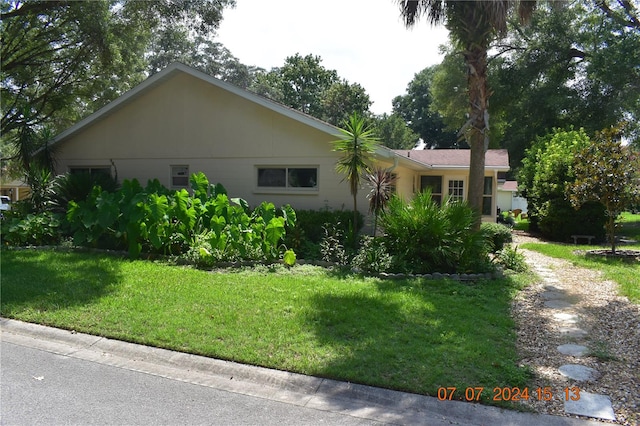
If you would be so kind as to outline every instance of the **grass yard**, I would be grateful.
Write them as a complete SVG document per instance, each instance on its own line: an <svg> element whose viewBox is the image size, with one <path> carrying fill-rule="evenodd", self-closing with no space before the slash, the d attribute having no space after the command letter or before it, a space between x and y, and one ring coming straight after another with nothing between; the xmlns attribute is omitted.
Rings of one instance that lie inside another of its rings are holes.
<svg viewBox="0 0 640 426"><path fill-rule="evenodd" d="M514 324L509 314L511 299L528 279L524 274L475 284L417 279L395 281L340 274L316 267L300 266L289 269L279 266L219 272L209 272L145 261L133 261L97 254L40 250L2 250L1 314L5 317L244 363L435 396L439 387L457 386L462 397L466 387L485 386L484 398L487 403L495 386L525 386L530 375L528 369L519 367L515 349Z"/></svg>
<svg viewBox="0 0 640 426"><path fill-rule="evenodd" d="M524 248L534 250L549 256L569 260L575 265L603 271L605 278L617 282L620 287L620 293L636 304L640 304L640 263L630 264L614 260L588 258L578 253L595 248L594 246L584 245L575 245L555 243L528 243L520 245ZM616 234L640 241L640 214L623 213L621 220L621 227ZM640 250L640 244L618 246L618 248Z"/></svg>

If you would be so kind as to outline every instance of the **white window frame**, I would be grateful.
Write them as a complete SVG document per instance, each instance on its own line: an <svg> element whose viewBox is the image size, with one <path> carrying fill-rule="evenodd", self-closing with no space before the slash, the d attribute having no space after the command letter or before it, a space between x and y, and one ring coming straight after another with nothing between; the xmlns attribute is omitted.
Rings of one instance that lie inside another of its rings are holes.
<svg viewBox="0 0 640 426"><path fill-rule="evenodd" d="M76 173L81 170L87 170L90 175L97 173L103 173L108 170L108 175L112 177L112 171L111 166L87 166L75 165L70 167L69 165L68 170L70 174Z"/></svg>
<svg viewBox="0 0 640 426"><path fill-rule="evenodd" d="M317 194L319 191L319 185L320 169L319 165L279 165L259 165L255 166L254 183L255 187L254 192L259 193L285 193L289 194L293 193L304 194ZM314 169L316 172L316 179L315 186L311 187L307 187L291 186L289 181L290 177L290 169ZM284 173L285 181L284 186L266 186L260 185L260 171L265 169L284 169Z"/></svg>
<svg viewBox="0 0 640 426"><path fill-rule="evenodd" d="M466 187L464 179L456 178L448 178L447 181L447 189L448 199L452 202L461 202L465 200L465 187ZM456 186L457 183L460 186Z"/></svg>
<svg viewBox="0 0 640 426"><path fill-rule="evenodd" d="M493 176L484 176L483 183L483 201L482 210L483 216L493 216L494 207L492 206L494 205L493 201L495 190L494 191L495 185L495 180ZM490 205L488 214L485 214L484 211L485 199L489 199ZM487 179L491 179L490 191L487 195L486 190L486 183L485 183Z"/></svg>
<svg viewBox="0 0 640 426"><path fill-rule="evenodd" d="M444 198L443 190L444 186L444 176L442 175L422 175L421 174L419 183L420 187L420 191L424 191L426 189L422 187L422 177L439 178L440 180L440 192L431 192L432 199L434 199L438 204L442 204L441 203Z"/></svg>

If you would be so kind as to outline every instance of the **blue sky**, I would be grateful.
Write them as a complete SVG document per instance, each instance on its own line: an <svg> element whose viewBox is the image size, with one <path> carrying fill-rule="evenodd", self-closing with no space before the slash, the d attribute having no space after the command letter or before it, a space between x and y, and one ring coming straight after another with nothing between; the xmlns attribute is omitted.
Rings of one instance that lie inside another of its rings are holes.
<svg viewBox="0 0 640 426"><path fill-rule="evenodd" d="M303 55L311 54L320 56L324 67L337 70L339 76L364 87L373 102L372 111L377 114L391 111L391 101L394 97L405 93L406 87L415 74L426 67L440 62L439 46L447 41L447 31L442 27L433 28L425 21L418 22L414 28L406 29L401 19L397 4L392 0L325 0L318 2L310 2L303 0L237 0L237 8L225 10L217 39L222 43L244 64L257 66L267 69L283 65L285 58L296 53Z"/></svg>

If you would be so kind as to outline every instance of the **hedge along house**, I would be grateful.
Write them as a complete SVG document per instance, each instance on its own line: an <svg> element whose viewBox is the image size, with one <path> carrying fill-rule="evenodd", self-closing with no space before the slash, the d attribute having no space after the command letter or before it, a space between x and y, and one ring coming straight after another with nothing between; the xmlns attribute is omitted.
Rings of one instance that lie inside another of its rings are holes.
<svg viewBox="0 0 640 426"><path fill-rule="evenodd" d="M223 184L231 196L245 198L253 207L263 201L270 201L277 205L290 204L296 209L351 209L353 201L347 184L334 168L341 154L333 151L331 142L338 138L339 130L334 126L178 63L174 63L54 138L57 174L81 172L117 174L119 180L136 178L144 185L150 179L156 178L170 189L188 188L190 174L203 171L211 182ZM442 151L396 151L380 146L375 153L375 161L379 166L392 168L398 178L396 189L399 195L408 198L428 184L433 184L435 176L442 176L441 193L466 198L469 151L457 151L457 164L446 164L444 168L428 156ZM501 151L502 164L488 162L486 173L490 180L492 208L486 220L494 220L496 184L495 173L509 169L506 153ZM367 210L366 187L359 191L358 207L364 214Z"/></svg>

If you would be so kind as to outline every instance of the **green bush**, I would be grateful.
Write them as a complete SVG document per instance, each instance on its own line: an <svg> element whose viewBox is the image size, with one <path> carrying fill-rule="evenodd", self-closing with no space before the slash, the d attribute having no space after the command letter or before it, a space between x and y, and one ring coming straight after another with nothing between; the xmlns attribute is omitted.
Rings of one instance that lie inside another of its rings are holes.
<svg viewBox="0 0 640 426"><path fill-rule="evenodd" d="M382 238L376 238L369 236L363 236L360 242L360 246L356 254L352 260L351 265L365 273L371 274L375 274L388 271L391 267L393 258L388 252Z"/></svg>
<svg viewBox="0 0 640 426"><path fill-rule="evenodd" d="M570 236L575 234L584 235L594 235L598 241L603 241L606 233L604 225L606 221L606 213L603 205L595 202L589 202L582 205L579 210L575 210L571 205L569 201L564 198L555 198L542 203L539 208L538 228L542 235L551 240L565 242L570 240Z"/></svg>
<svg viewBox="0 0 640 426"><path fill-rule="evenodd" d="M55 212L66 213L68 209L70 201L84 201L90 196L92 191L95 186L99 186L103 191L112 192L118 190L118 184L116 180L109 175L101 173L68 173L54 177L49 189L48 200L48 208Z"/></svg>
<svg viewBox="0 0 640 426"><path fill-rule="evenodd" d="M510 245L506 245L503 249L498 252L496 259L497 263L501 265L506 269L512 270L519 273L526 272L529 268L526 262L524 255L515 248Z"/></svg>
<svg viewBox="0 0 640 426"><path fill-rule="evenodd" d="M485 235L486 239L489 241L491 250L494 254L495 253L502 250L505 244L512 242L512 233L510 228L504 225L497 223L481 223L481 230Z"/></svg>
<svg viewBox="0 0 640 426"><path fill-rule="evenodd" d="M445 272L450 273L485 272L491 267L484 233L472 231L475 217L473 210L465 203L444 201L441 206L434 202L429 191L418 193L409 204L397 197L392 198L385 213L381 215L381 225L385 232L384 239L389 252L394 258L394 269L415 273Z"/></svg>
<svg viewBox="0 0 640 426"><path fill-rule="evenodd" d="M288 227L284 245L294 250L303 259L313 259L318 260L322 258L320 243L326 236L324 228L328 226L339 232L340 238L339 243L344 247L353 247L352 241L349 240L352 234L351 222L353 221L353 211L334 211L327 209L320 210L296 210L296 223L294 227ZM362 228L364 221L364 217L359 212L357 227L358 231Z"/></svg>
<svg viewBox="0 0 640 426"><path fill-rule="evenodd" d="M574 169L577 153L584 147L593 143L583 130L563 130L555 129L553 133L537 139L527 151L518 179L523 195L527 198L530 227L531 231L540 231L544 237L557 241L567 241L570 235L577 234L595 235L599 240L603 238L606 219L603 208L592 204L585 204L578 211L572 207L567 197L567 190L576 180Z"/></svg>
<svg viewBox="0 0 640 426"><path fill-rule="evenodd" d="M2 220L2 240L3 244L15 246L26 246L33 245L37 246L44 245L55 245L60 243L61 237L59 230L60 222L57 216L50 212L45 211L37 214L28 214L24 217L16 216Z"/></svg>
<svg viewBox="0 0 640 426"><path fill-rule="evenodd" d="M348 262L348 257L343 243L344 239L344 234L339 224L332 224L328 223L322 226L324 236L319 244L321 257L323 261L336 263L340 265L346 265Z"/></svg>

